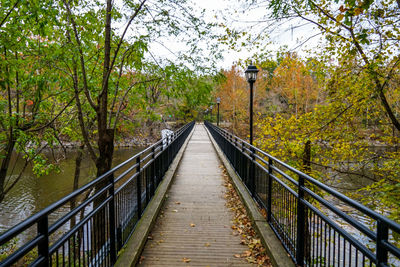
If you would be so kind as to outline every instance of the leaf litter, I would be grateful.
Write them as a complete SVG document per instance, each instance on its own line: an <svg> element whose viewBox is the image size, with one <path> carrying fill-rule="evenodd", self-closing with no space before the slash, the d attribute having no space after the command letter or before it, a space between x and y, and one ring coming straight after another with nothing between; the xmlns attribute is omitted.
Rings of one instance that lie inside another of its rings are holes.
<svg viewBox="0 0 400 267"><path fill-rule="evenodd" d="M227 188L223 197L227 200L226 205L234 214L233 224L230 228L233 230L232 234L236 236L240 236L241 240L240 243L247 246L247 248L243 253L232 255L236 258L244 258L250 263L256 264L259 266L272 266L270 260L270 259L266 253L266 249L265 249L252 226L251 221L243 204L235 189L227 175L225 168L221 164L220 168L222 169L224 181L224 186Z"/></svg>
<svg viewBox="0 0 400 267"><path fill-rule="evenodd" d="M183 262L188 263L192 260L189 258L184 257L182 260Z"/></svg>

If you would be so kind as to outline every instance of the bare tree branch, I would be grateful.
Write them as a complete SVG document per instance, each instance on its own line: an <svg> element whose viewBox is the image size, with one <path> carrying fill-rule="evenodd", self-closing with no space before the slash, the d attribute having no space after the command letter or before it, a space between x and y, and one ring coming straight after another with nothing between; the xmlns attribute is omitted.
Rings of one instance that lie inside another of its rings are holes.
<svg viewBox="0 0 400 267"><path fill-rule="evenodd" d="M151 82L154 81L162 79L160 78L154 78L149 80L138 82L133 83L130 87L128 87L123 96L120 102L120 104L118 110L117 110L114 122L114 129L116 128L117 120L118 122L119 115L122 109L123 103L129 92L132 88L138 84Z"/></svg>
<svg viewBox="0 0 400 267"><path fill-rule="evenodd" d="M12 12L17 6L19 4L20 0L17 0L12 8L10 8L10 9L7 13L5 17L4 17L0 23L0 28L1 28L9 16Z"/></svg>
<svg viewBox="0 0 400 267"><path fill-rule="evenodd" d="M147 0L143 0L135 11L130 18L125 28L123 33L120 38L119 42L115 51L114 54L113 58L108 70L107 77L103 82L103 86L102 93L103 94L106 87L105 84L108 83L108 80L114 65L120 49L127 31L133 21L137 16L142 9L144 5Z"/></svg>
<svg viewBox="0 0 400 267"><path fill-rule="evenodd" d="M88 101L94 110L98 111L98 106L94 103L89 92L88 87L86 71L85 62L81 43L77 29L77 25L74 19L69 4L65 1L67 0L63 0L64 6L66 7L68 14L68 19L72 25L75 38L76 41L78 46L80 61L81 68L83 80L83 86L86 97Z"/></svg>

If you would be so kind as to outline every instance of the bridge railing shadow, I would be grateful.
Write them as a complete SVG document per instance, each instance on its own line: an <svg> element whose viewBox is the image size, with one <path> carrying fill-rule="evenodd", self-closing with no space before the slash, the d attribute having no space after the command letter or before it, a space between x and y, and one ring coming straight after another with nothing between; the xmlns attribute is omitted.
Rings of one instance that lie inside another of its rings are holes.
<svg viewBox="0 0 400 267"><path fill-rule="evenodd" d="M232 134L206 121L206 126L221 149L249 191L253 198L259 205L265 218L295 263L300 266L400 266L400 225L342 194L310 176L294 168Z"/></svg>
<svg viewBox="0 0 400 267"><path fill-rule="evenodd" d="M193 121L175 132L140 152L101 176L37 213L0 235L0 254L2 254L0 266L22 265L39 266L111 266L116 262L117 254L128 240L153 196L157 187L194 126ZM22 233L33 227L37 228L37 234L22 242L17 240ZM53 212L67 207L67 211L63 217L52 220ZM107 184L99 190L97 186L103 183Z"/></svg>

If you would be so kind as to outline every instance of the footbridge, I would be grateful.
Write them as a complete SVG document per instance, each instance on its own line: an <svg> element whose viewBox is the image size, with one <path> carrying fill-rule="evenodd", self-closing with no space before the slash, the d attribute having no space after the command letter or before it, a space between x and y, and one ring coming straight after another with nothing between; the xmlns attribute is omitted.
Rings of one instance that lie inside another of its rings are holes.
<svg viewBox="0 0 400 267"><path fill-rule="evenodd" d="M302 172L297 170L226 131L210 123L198 124L192 122L129 159L103 175L0 235L0 266L172 266L252 266L244 258L238 257L246 248L241 243L241 237L232 233L233 212L225 205L223 179L224 168L246 208L254 228L266 249L273 266L400 266L400 225L358 203ZM36 228L36 234L27 240L20 240L19 236L30 228ZM64 217L55 217L55 211L65 209Z"/></svg>

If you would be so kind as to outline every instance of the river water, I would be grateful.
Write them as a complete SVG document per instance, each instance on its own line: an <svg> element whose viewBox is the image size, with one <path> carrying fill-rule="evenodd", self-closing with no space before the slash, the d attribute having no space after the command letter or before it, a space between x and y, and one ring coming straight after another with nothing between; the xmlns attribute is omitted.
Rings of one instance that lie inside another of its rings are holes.
<svg viewBox="0 0 400 267"><path fill-rule="evenodd" d="M76 150L69 150L66 154L65 159L60 160L59 165L60 172L53 171L49 174L38 178L33 173L31 166L27 167L20 180L12 190L7 194L5 199L0 204L0 233L8 229L44 208L60 199L73 191L73 187L75 166ZM79 187L87 183L95 178L96 169L94 164L87 154L83 158L81 166L81 173L79 181ZM120 163L126 160L141 150L141 148L124 148L122 149L116 149L114 153L113 165L115 166ZM14 176L18 175L24 164L24 160L19 158L14 155L11 165L13 167L15 162ZM70 210L65 208L57 210L55 214L58 218ZM64 157L64 155L61 151L54 154L55 158ZM49 157L54 155L48 154Z"/></svg>

